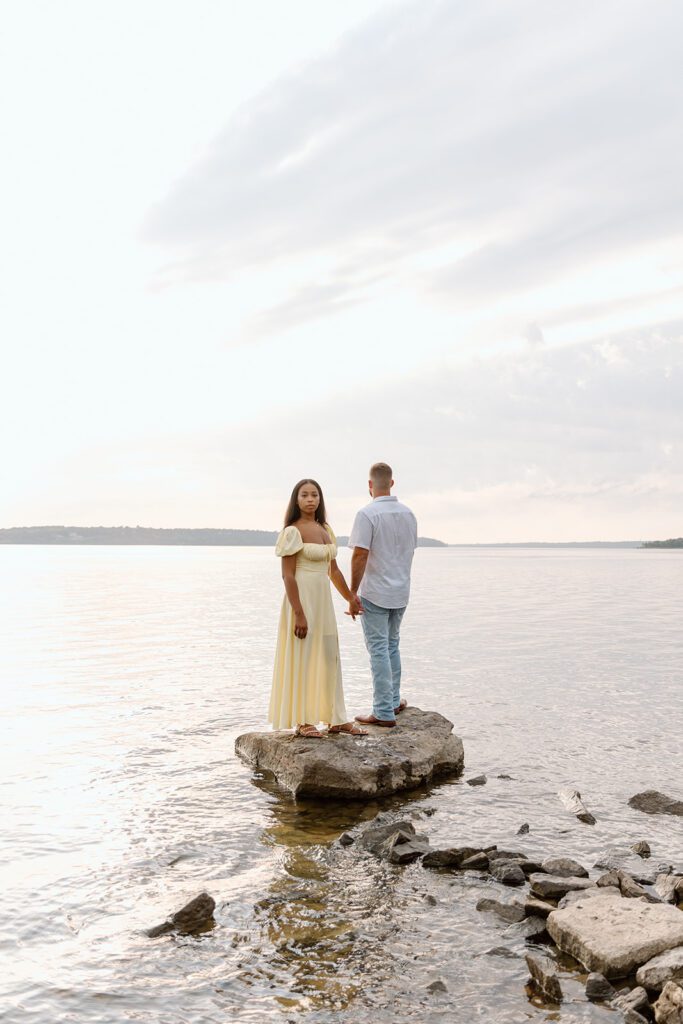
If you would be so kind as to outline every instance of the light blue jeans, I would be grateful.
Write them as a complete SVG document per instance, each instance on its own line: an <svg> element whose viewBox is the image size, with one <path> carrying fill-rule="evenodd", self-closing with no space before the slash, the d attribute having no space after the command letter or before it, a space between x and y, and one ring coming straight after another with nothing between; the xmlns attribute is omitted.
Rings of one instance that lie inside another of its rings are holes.
<svg viewBox="0 0 683 1024"><path fill-rule="evenodd" d="M389 609L378 606L363 597L362 602L364 613L361 617L366 646L370 655L373 684L373 715L380 720L395 720L395 709L400 705L401 661L399 648L400 626L406 608Z"/></svg>

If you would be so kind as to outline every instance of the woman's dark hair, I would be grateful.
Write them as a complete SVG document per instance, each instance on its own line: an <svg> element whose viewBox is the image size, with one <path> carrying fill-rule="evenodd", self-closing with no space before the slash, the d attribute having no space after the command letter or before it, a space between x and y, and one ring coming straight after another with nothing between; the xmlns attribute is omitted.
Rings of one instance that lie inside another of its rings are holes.
<svg viewBox="0 0 683 1024"><path fill-rule="evenodd" d="M300 519L301 513L298 503L298 495L300 490L304 484L309 484L313 486L317 489L320 499L318 507L315 513L315 518L317 522L324 526L326 525L326 515L324 499L322 490L319 484L315 480L306 478L299 481L293 488L285 516L284 525L286 527L293 524Z"/></svg>

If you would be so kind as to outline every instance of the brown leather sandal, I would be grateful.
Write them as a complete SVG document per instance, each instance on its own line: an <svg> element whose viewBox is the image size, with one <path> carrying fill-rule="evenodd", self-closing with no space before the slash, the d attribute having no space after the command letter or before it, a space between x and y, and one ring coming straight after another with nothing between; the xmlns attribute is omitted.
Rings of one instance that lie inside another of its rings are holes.
<svg viewBox="0 0 683 1024"><path fill-rule="evenodd" d="M294 736L303 738L323 738L323 733L318 730L316 726L304 724L305 725L297 725Z"/></svg>
<svg viewBox="0 0 683 1024"><path fill-rule="evenodd" d="M344 723L344 724L328 727L328 735L335 735L344 734L356 737L360 737L369 735L368 731L359 728L352 723Z"/></svg>

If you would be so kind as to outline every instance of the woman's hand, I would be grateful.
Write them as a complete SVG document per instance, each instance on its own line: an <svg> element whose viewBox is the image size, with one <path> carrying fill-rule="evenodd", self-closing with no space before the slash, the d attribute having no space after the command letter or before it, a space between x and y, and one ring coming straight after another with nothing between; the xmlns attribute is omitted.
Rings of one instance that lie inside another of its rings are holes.
<svg viewBox="0 0 683 1024"><path fill-rule="evenodd" d="M296 637L303 640L306 636L308 631L308 623L305 615L303 611L299 613L295 613L295 623L294 632Z"/></svg>

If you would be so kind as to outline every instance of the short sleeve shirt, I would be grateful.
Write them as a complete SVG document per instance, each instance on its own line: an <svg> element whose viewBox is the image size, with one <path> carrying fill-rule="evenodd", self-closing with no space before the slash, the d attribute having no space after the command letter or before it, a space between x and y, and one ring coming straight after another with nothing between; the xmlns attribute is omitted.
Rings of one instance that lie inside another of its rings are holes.
<svg viewBox="0 0 683 1024"><path fill-rule="evenodd" d="M360 547L370 551L360 590L361 596L383 608L403 608L408 604L410 589L410 575L414 551L417 544L417 521L411 510L391 495L376 498L357 513L349 540L349 548Z"/></svg>

